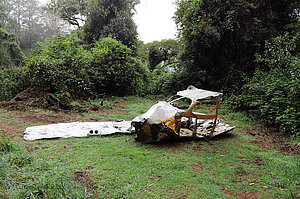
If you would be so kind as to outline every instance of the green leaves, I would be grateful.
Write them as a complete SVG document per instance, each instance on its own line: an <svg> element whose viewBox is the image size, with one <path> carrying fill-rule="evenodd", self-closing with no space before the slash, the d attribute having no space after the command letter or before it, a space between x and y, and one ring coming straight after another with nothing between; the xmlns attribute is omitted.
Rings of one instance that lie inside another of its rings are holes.
<svg viewBox="0 0 300 199"><path fill-rule="evenodd" d="M203 87L217 90L221 89L236 93L244 83L246 78L251 78L256 68L255 58L255 54L262 51L265 41L281 34L285 31L288 24L298 23L297 17L293 14L296 8L292 1L275 1L277 0L251 2L244 0L235 1L235 0L222 1L218 0L181 0L177 2L177 10L174 17L179 31L180 40L183 47L180 51L181 71L183 76L177 80L185 87L191 84ZM271 48L269 54L273 53L273 57L278 56L275 52ZM286 55L282 54L281 60L285 58L289 59ZM190 76L189 81L185 81L185 76ZM292 41L290 41L291 47L293 46ZM291 26L290 31L295 27ZM271 59L275 62L278 59Z"/></svg>
<svg viewBox="0 0 300 199"><path fill-rule="evenodd" d="M32 79L31 83L48 92L59 94L69 92L73 98L77 98L94 97L99 94L107 94L120 95L135 94L140 87L138 82L142 81L145 82L147 70L143 67L139 60L135 59L132 55L132 50L127 47L117 40L110 38L104 38L94 43L93 47L89 50L87 45L81 44L81 40L74 33L68 36L58 36L46 44L42 44L33 52L31 60L28 62L29 72Z"/></svg>
<svg viewBox="0 0 300 199"><path fill-rule="evenodd" d="M26 81L25 77L28 70L28 68L26 67L19 67L15 66L3 67L0 66L0 101L7 100L11 99L13 97L21 91L23 90L26 84Z"/></svg>
<svg viewBox="0 0 300 199"><path fill-rule="evenodd" d="M123 95L134 94L136 90L140 88L139 83L141 79L144 83L146 80L146 75L147 71L145 67L142 66L141 62L132 56L132 50L127 47L120 42L111 38L104 38L95 43L95 47L90 50L93 55L91 60L91 64L92 68L88 69L90 74L94 73L99 75L90 75L91 81L95 86L97 93L102 93L119 95Z"/></svg>
<svg viewBox="0 0 300 199"><path fill-rule="evenodd" d="M299 75L300 71L299 53L296 51L296 44L299 40L299 34L292 36L287 34L275 38L270 42L266 42L265 51L257 56L257 61L261 66L262 69L257 69L249 82L243 86L241 95L234 97L232 102L228 102L235 108L241 110L245 110L266 122L279 128L283 132L287 134L294 134L299 135L299 130L300 126L299 117L300 81Z"/></svg>
<svg viewBox="0 0 300 199"><path fill-rule="evenodd" d="M113 1L109 0L89 0L87 8L88 13L87 16L87 22L84 27L85 36L85 40L89 44L99 40L101 38L108 37L112 37L117 39L130 48L134 50L137 43L137 33L136 26L132 18L134 6L140 1L138 0L117 0Z"/></svg>

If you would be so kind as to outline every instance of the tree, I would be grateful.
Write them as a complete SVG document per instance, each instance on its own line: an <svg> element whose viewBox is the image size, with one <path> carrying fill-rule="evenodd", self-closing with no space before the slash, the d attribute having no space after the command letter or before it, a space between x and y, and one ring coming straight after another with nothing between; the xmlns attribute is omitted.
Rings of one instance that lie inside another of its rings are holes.
<svg viewBox="0 0 300 199"><path fill-rule="evenodd" d="M89 44L93 43L101 38L109 36L115 38L132 49L136 51L137 39L137 33L136 26L132 18L134 13L134 9L135 5L139 3L139 0L51 0L46 9L57 15L61 18L67 21L71 24L77 26L78 28L83 27L84 33L84 37L85 41Z"/></svg>
<svg viewBox="0 0 300 199"><path fill-rule="evenodd" d="M286 34L275 38L265 43L265 50L261 53L256 55L256 61L261 67L255 71L253 76L241 89L241 94L233 96L229 102L232 108L241 111L246 111L254 116L275 127L277 127L283 132L287 134L295 134L296 137L300 135L299 131L300 125L299 116L300 104L299 106L300 92L300 53L297 49L300 39L300 34L298 33L293 36Z"/></svg>
<svg viewBox="0 0 300 199"><path fill-rule="evenodd" d="M41 41L45 41L49 39L53 39L56 35L60 35L58 34L64 35L70 32L71 30L71 29L70 25L52 13L50 13L46 10L44 10L43 9L41 21L42 20L43 27L39 29L39 33L43 36L42 37Z"/></svg>
<svg viewBox="0 0 300 199"><path fill-rule="evenodd" d="M90 0L88 5L89 13L87 16L87 21L86 25L84 29L85 33L85 40L89 43L96 41L100 38L110 36L115 38L132 49L136 50L137 40L137 33L136 26L132 18L134 6L140 2L137 0Z"/></svg>
<svg viewBox="0 0 300 199"><path fill-rule="evenodd" d="M24 62L24 55L19 46L17 42L16 35L14 34L8 33L5 29L1 28L0 29L0 67L4 66L5 68L11 65L18 66L18 65L22 65Z"/></svg>
<svg viewBox="0 0 300 199"><path fill-rule="evenodd" d="M18 30L18 34L20 42L20 47L24 50L28 50L33 48L36 43L40 40L41 40L41 36L38 32L38 31L43 25L40 20L41 16L41 11L42 13L41 7L39 7L39 2L36 0L27 0L22 6L22 10L23 12L20 19L19 20L18 24L21 23L19 26Z"/></svg>
<svg viewBox="0 0 300 199"><path fill-rule="evenodd" d="M282 33L288 30L286 25L297 22L297 17L294 13L295 7L292 0L285 0L281 1L271 0L252 1L240 0L182 0L177 2L178 9L175 15L175 20L178 26L183 49L180 54L183 68L178 69L183 79L182 84L193 84L212 89L225 89L238 90L248 77L252 75L256 67L254 54L263 50L265 40L269 39Z"/></svg>
<svg viewBox="0 0 300 199"><path fill-rule="evenodd" d="M149 69L153 70L159 63L164 62L164 65L169 65L175 62L176 61L176 57L178 54L179 49L179 45L178 41L171 39L167 39L169 40L155 41L144 45L146 49L147 55L146 60L147 58Z"/></svg>
<svg viewBox="0 0 300 199"><path fill-rule="evenodd" d="M11 9L11 5L10 5L8 0L3 0L1 1L0 2L0 27L4 27L8 22L10 20L9 18L9 14L8 14Z"/></svg>
<svg viewBox="0 0 300 199"><path fill-rule="evenodd" d="M45 9L52 13L57 15L62 19L66 21L72 25L77 26L78 28L85 24L87 15L88 13L87 7L88 3L88 0L50 0L52 1L46 5Z"/></svg>
<svg viewBox="0 0 300 199"><path fill-rule="evenodd" d="M8 32L16 34L21 49L27 52L34 47L37 41L44 41L47 39L53 38L56 34L68 32L69 28L66 27L66 23L62 23L62 21L53 15L45 12L42 8L38 0L15 0L7 1L9 0L4 0L0 2L0 23ZM55 23L51 22L51 20L55 20Z"/></svg>

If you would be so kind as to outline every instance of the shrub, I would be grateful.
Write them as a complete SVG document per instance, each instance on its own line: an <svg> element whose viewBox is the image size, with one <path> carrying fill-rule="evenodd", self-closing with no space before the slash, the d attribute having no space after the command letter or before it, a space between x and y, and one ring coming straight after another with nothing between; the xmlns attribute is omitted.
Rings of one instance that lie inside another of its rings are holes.
<svg viewBox="0 0 300 199"><path fill-rule="evenodd" d="M59 94L69 92L72 96L77 98L91 95L92 91L92 85L88 82L88 78L85 69L90 58L90 53L86 50L86 46L82 45L80 39L76 35L63 36L59 35L52 40L45 43L39 43L37 48L33 51L31 59L27 64L29 69L29 73L31 78L31 84L51 93Z"/></svg>
<svg viewBox="0 0 300 199"><path fill-rule="evenodd" d="M45 91L53 93L59 96L65 93L70 93L73 98L93 97L98 94L110 94L114 95L135 94L140 90L147 78L147 71L140 61L132 56L131 50L120 42L110 38L104 38L94 43L91 48L83 44L76 34L72 34L67 36L58 36L44 44L40 43L36 50L33 52L31 60L28 63L29 73L32 80L32 86L37 86Z"/></svg>
<svg viewBox="0 0 300 199"><path fill-rule="evenodd" d="M242 87L242 94L235 96L233 96L230 102L230 105L237 110L244 110L267 123L275 126L287 134L294 134L299 135L300 124L299 117L299 112L300 108L299 104L300 94L300 67L299 52L297 55L296 46L297 42L299 42L299 34L293 36L285 35L275 38L270 42L266 42L264 53L257 55L256 63L260 64L261 68L256 70L251 80Z"/></svg>
<svg viewBox="0 0 300 199"><path fill-rule="evenodd" d="M162 95L174 94L176 90L172 87L172 80L174 76L174 72L171 71L170 68L169 68L162 66L158 66L152 71L148 88L148 92L149 94Z"/></svg>
<svg viewBox="0 0 300 199"><path fill-rule="evenodd" d="M8 66L10 67L0 67L0 101L7 100L11 99L13 97L18 93L23 90L26 84L25 78L27 71L27 67L21 66L23 67L12 66Z"/></svg>
<svg viewBox="0 0 300 199"><path fill-rule="evenodd" d="M135 94L146 81L147 77L147 71L146 67L142 65L141 61L136 58L132 57L132 50L115 39L109 38L103 38L94 44L94 48L91 49L92 58L90 63L91 67L88 68L89 74L91 81L95 87L95 91L100 94L103 93L107 94L122 95Z"/></svg>

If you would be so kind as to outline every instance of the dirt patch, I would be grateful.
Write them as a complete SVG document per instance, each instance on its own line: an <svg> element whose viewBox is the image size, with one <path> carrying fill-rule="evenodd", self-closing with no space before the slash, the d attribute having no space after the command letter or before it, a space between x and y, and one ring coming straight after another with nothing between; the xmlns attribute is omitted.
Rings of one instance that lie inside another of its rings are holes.
<svg viewBox="0 0 300 199"><path fill-rule="evenodd" d="M177 189L173 189L169 188L171 189L163 189L163 190L171 195L171 199L176 199L174 198L183 199L189 198L186 194L182 193L179 192L181 191ZM185 186L185 190L190 191L194 191L189 189L187 190Z"/></svg>
<svg viewBox="0 0 300 199"><path fill-rule="evenodd" d="M241 199L256 199L257 191L247 191L240 193L232 193L231 191L227 191L224 193L234 198Z"/></svg>
<svg viewBox="0 0 300 199"><path fill-rule="evenodd" d="M167 153L170 154L178 154L179 153L178 150L177 150L174 148L172 148L170 152Z"/></svg>
<svg viewBox="0 0 300 199"><path fill-rule="evenodd" d="M33 88L28 88L15 96L11 101L5 102L1 102L0 105L1 106L10 110L26 110L26 108L31 107L42 107L46 106L48 107L53 106L62 109L70 109L70 97L65 97L63 93L62 98L58 99L54 94L46 92L36 87L31 87Z"/></svg>
<svg viewBox="0 0 300 199"><path fill-rule="evenodd" d="M300 154L300 145L295 146L291 146L285 139L283 136L279 135L279 133L274 130L263 126L257 125L253 126L248 126L243 129L244 131L245 129L245 134L257 139L251 142L259 146L268 151L274 149L279 150L281 154L287 155L291 155Z"/></svg>
<svg viewBox="0 0 300 199"><path fill-rule="evenodd" d="M113 109L115 114L128 114L128 111L123 109L127 108L123 101L120 101L116 103L114 109Z"/></svg>
<svg viewBox="0 0 300 199"><path fill-rule="evenodd" d="M204 168L203 167L201 163L194 163L196 164L192 164L190 165L193 171L196 172L200 171Z"/></svg>
<svg viewBox="0 0 300 199"><path fill-rule="evenodd" d="M90 198L103 198L103 196L100 196L99 193L97 193L98 186L96 182L91 179L89 175L86 171L82 171L84 172L74 172L73 174L73 178L78 182L84 186L87 187L89 192L93 194L94 195ZM109 195L110 193L108 192L105 194ZM88 167L84 169L91 169ZM108 198L107 196L106 198Z"/></svg>
<svg viewBox="0 0 300 199"><path fill-rule="evenodd" d="M20 133L22 128L19 126L9 123L0 122L0 132L1 134L11 136L16 135Z"/></svg>
<svg viewBox="0 0 300 199"><path fill-rule="evenodd" d="M73 176L74 179L82 184L84 184L84 186L90 188L94 188L95 186L95 182L92 181L89 176L86 172L75 172L74 171Z"/></svg>
<svg viewBox="0 0 300 199"><path fill-rule="evenodd" d="M249 165L254 164L261 168L266 164L264 163L263 159L262 159L258 157L254 157L253 159L249 160L243 160L242 163Z"/></svg>

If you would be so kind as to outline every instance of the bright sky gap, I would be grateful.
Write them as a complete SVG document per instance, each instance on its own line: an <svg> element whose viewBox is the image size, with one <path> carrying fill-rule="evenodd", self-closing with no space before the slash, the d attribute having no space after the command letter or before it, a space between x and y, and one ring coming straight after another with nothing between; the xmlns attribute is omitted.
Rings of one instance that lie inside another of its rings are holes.
<svg viewBox="0 0 300 199"><path fill-rule="evenodd" d="M138 27L137 26L137 30L139 35L139 39L143 41L144 43L148 43L154 41L159 41L163 39L175 39L176 35L176 26L174 21L172 18L176 9L174 4L175 0L141 0L140 4L136 6L136 14L133 18ZM38 0L43 4L49 2L49 0Z"/></svg>

